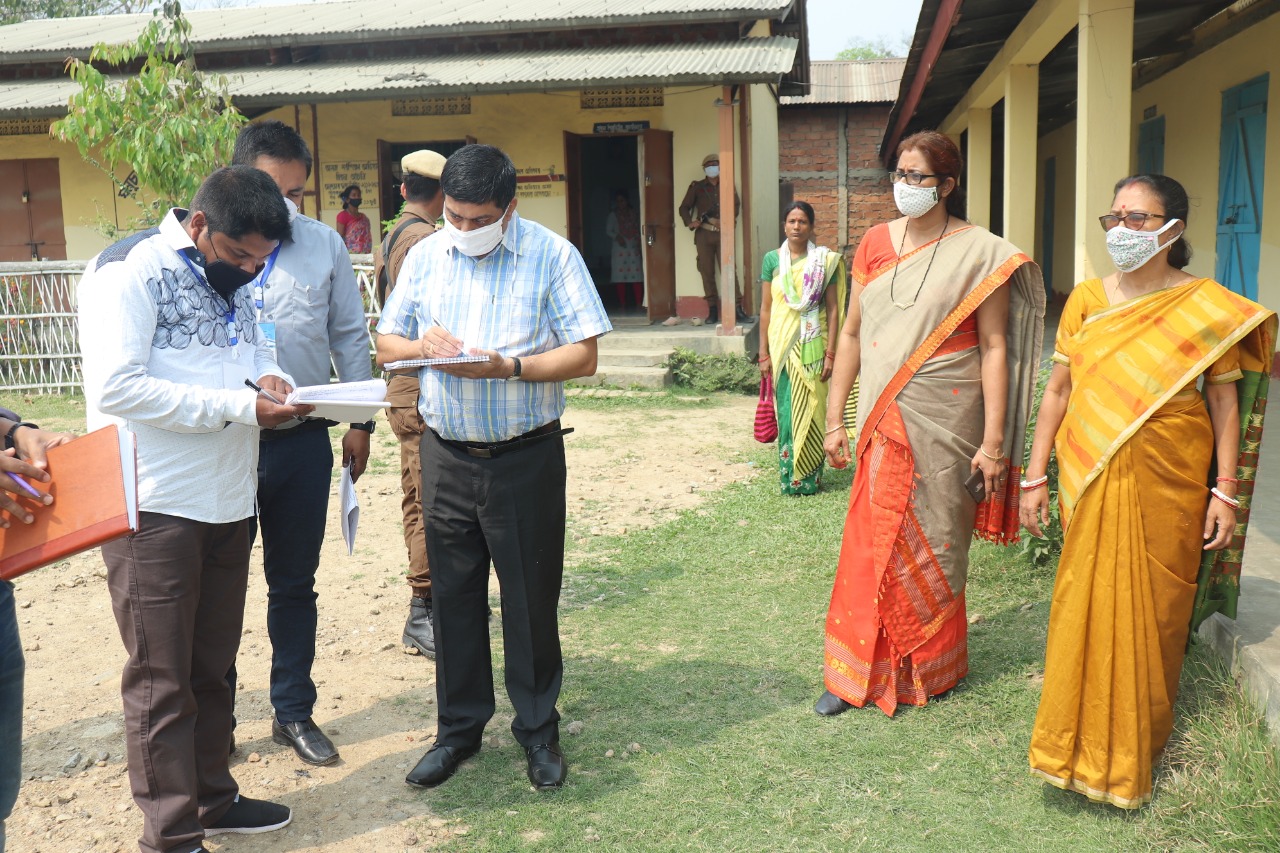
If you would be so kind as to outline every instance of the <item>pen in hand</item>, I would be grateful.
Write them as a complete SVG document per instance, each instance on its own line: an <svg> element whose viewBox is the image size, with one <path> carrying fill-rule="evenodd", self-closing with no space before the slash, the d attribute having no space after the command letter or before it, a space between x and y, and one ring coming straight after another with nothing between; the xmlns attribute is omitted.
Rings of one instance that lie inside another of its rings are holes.
<svg viewBox="0 0 1280 853"><path fill-rule="evenodd" d="M284 405L283 403L270 393L249 379L245 379L245 385L254 390L261 396L278 405Z"/></svg>
<svg viewBox="0 0 1280 853"><path fill-rule="evenodd" d="M10 478L31 496L39 500L44 501L45 495L32 487L29 483L18 474L10 472L6 472Z"/></svg>

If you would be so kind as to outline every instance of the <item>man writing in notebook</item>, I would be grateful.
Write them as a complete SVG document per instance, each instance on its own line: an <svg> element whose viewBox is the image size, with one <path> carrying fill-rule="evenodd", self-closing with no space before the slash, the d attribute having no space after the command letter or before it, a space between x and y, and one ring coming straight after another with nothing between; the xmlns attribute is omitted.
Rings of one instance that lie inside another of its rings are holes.
<svg viewBox="0 0 1280 853"><path fill-rule="evenodd" d="M468 353L483 360L419 370L420 410L427 428L421 442L423 508L437 642L436 681L438 712L436 743L405 779L411 786L432 787L449 779L461 762L478 751L484 727L495 711L489 642L487 580L491 561L501 586L506 688L516 711L511 730L526 752L528 778L538 789L560 786L567 770L559 744L557 701L563 672L557 617L563 562L566 469L560 417L564 409L563 381L596 372L597 337L612 329L581 256L567 240L516 214L516 171L509 157L490 145L468 145L450 156L441 175L446 233L422 241L410 251L378 324L378 363Z"/></svg>
<svg viewBox="0 0 1280 853"><path fill-rule="evenodd" d="M412 647L428 658L435 658L435 640L431 614L431 584L420 502L421 468L419 448L425 426L418 410L418 381L415 375L393 375L388 378L388 421L400 444L403 530L409 559L408 583L411 589L410 613L403 631L402 644ZM423 149L404 156L401 161L402 181L400 190L405 202L402 215L375 254L374 273L379 304L384 304L396 281L408 250L436 231L435 224L443 213L443 196L438 182L446 159L437 152Z"/></svg>
<svg viewBox="0 0 1280 853"><path fill-rule="evenodd" d="M207 177L187 210L171 209L160 225L115 243L89 262L78 288L79 328L89 429L115 423L134 432L137 441L139 531L102 547L114 615L128 655L121 680L130 786L145 823L139 848L146 853L191 853L204 850L202 838L223 833L256 833L281 828L292 819L289 807L240 796L227 764L233 707L226 675L235 658L242 628L254 508L259 427L272 427L310 413L312 407L280 405L292 382L279 368L256 322L250 283L290 230L287 207L270 176L250 167L228 167ZM254 376L263 394L244 387Z"/></svg>
<svg viewBox="0 0 1280 853"><path fill-rule="evenodd" d="M318 692L312 677L318 616L315 581L325 529L333 459L328 429L331 421L293 421L261 431L258 461L258 523L263 541L263 561L268 590L267 627L272 649L270 685L273 741L292 747L300 759L311 765L329 765L340 758L331 740L311 719ZM258 326L274 349L278 363L301 387L329 383L331 358L343 383L371 379L368 330L351 260L341 237L330 227L297 212L312 165L311 153L299 133L282 122L273 120L248 125L239 132L233 154L234 164L254 167L271 175L291 212L291 229L252 285ZM366 469L373 421L350 425L342 440L342 465L349 466L353 482ZM234 696L236 671L229 674Z"/></svg>
<svg viewBox="0 0 1280 853"><path fill-rule="evenodd" d="M0 853L6 849L5 821L11 813L20 786L22 721L25 663L16 614L13 583L0 579ZM31 482L49 482L45 457L46 450L72 440L73 435L43 431L8 409L0 408L0 494L0 528L35 522L35 514L53 503L53 497L47 494L38 500L29 495L12 474Z"/></svg>

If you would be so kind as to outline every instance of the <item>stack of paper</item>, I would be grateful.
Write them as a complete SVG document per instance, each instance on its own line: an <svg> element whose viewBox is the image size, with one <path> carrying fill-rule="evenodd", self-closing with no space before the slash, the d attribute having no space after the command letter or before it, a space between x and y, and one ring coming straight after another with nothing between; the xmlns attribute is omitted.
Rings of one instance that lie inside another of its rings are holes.
<svg viewBox="0 0 1280 853"><path fill-rule="evenodd" d="M298 387L288 395L285 402L290 405L299 404L312 405L316 409L309 417L330 419L342 423L361 423L372 419L378 410L388 406L385 382L378 378L364 381Z"/></svg>

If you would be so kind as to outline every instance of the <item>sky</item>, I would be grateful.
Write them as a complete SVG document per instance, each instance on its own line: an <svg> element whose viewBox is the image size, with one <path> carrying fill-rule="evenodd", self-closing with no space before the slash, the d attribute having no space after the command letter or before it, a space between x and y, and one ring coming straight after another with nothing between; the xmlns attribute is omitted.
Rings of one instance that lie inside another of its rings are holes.
<svg viewBox="0 0 1280 853"><path fill-rule="evenodd" d="M808 0L807 11L810 60L831 60L855 37L874 41L880 39L909 48L923 0Z"/></svg>

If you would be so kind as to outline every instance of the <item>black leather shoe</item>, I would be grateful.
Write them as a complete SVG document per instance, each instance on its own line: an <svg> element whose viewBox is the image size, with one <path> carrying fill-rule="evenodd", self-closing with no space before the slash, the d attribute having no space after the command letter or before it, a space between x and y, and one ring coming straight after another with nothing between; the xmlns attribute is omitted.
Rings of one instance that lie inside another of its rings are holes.
<svg viewBox="0 0 1280 853"><path fill-rule="evenodd" d="M339 760L339 754L331 741L310 718L298 722L281 723L273 717L272 738L275 743L292 747L300 759L309 764L317 766L327 766Z"/></svg>
<svg viewBox="0 0 1280 853"><path fill-rule="evenodd" d="M735 307L735 318L738 323L747 323L751 318L741 307Z"/></svg>
<svg viewBox="0 0 1280 853"><path fill-rule="evenodd" d="M853 707L852 705L829 691L825 691L814 706L815 713L824 716L834 716L844 712Z"/></svg>
<svg viewBox="0 0 1280 853"><path fill-rule="evenodd" d="M559 788L563 783L567 773L567 764L558 744L544 744L525 748L528 762L527 774L530 781L537 789Z"/></svg>
<svg viewBox="0 0 1280 853"><path fill-rule="evenodd" d="M405 779L407 784L423 788L431 788L439 785L446 781L455 773L462 762L479 752L479 744L469 747L452 747L436 744L426 753Z"/></svg>
<svg viewBox="0 0 1280 853"><path fill-rule="evenodd" d="M719 305L709 305L709 312L707 320L707 325L714 325L718 323L720 318Z"/></svg>
<svg viewBox="0 0 1280 853"><path fill-rule="evenodd" d="M414 596L411 600L410 614L404 628L402 636L402 645L415 647L423 656L434 660L436 655L433 621L430 600Z"/></svg>

